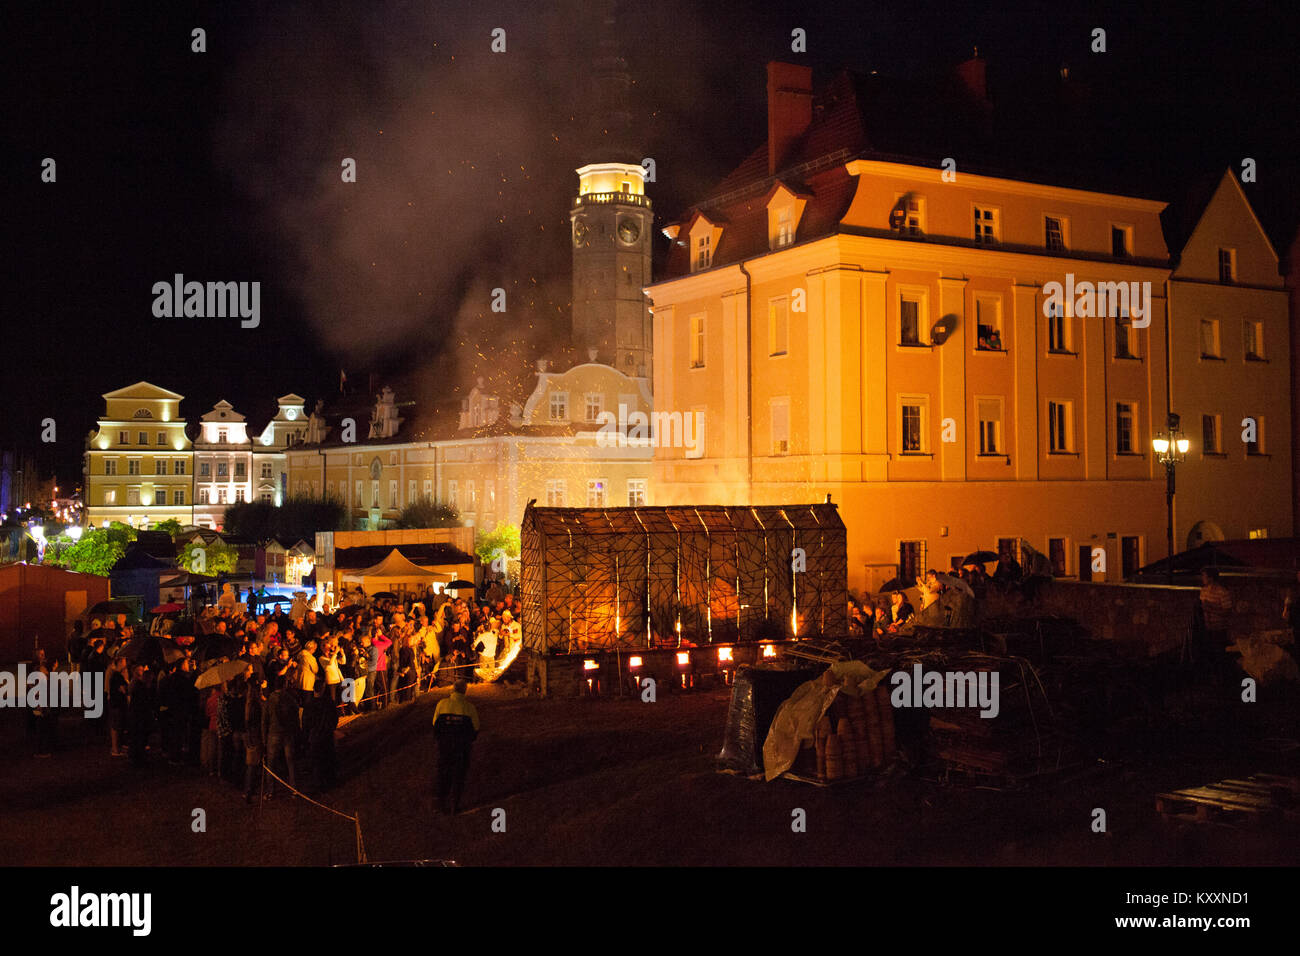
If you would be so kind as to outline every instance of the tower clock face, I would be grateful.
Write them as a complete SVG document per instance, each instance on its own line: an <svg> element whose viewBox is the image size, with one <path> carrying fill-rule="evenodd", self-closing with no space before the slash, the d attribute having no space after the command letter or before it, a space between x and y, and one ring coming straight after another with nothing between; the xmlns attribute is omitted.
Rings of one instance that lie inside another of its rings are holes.
<svg viewBox="0 0 1300 956"><path fill-rule="evenodd" d="M639 236L640 230L639 224L633 219L627 218L621 220L618 226L618 235L623 242L630 244L636 242Z"/></svg>
<svg viewBox="0 0 1300 956"><path fill-rule="evenodd" d="M580 247L586 240L588 231L585 221L579 219L574 222L573 234L574 244Z"/></svg>

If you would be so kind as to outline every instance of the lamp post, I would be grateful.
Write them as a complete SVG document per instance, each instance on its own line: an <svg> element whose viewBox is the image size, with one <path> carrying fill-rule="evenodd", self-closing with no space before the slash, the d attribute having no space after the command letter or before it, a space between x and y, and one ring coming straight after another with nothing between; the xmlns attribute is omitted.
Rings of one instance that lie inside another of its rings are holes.
<svg viewBox="0 0 1300 956"><path fill-rule="evenodd" d="M1167 416L1166 430L1153 436L1152 444L1157 460L1164 464L1166 472L1167 538L1168 555L1167 562L1167 578L1170 585L1174 584L1174 526L1173 509L1175 490L1175 477L1176 465L1184 459L1190 443L1180 430L1180 416L1171 412Z"/></svg>

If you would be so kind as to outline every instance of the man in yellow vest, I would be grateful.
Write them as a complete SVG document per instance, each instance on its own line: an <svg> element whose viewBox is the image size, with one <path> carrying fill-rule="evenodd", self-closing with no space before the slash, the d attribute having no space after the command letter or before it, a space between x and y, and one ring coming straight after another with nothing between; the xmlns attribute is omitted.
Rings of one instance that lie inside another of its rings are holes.
<svg viewBox="0 0 1300 956"><path fill-rule="evenodd" d="M469 766L472 746L480 727L479 717L475 707L466 697L467 681L459 678L454 684L452 693L437 704L433 720L434 733L438 742L439 752L436 775L436 800L439 813L457 814Z"/></svg>

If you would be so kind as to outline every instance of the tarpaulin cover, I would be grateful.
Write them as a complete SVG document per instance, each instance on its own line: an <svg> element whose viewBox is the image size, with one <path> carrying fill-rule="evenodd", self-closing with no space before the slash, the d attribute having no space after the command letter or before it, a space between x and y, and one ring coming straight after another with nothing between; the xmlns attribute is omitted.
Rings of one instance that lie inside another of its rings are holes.
<svg viewBox="0 0 1300 956"><path fill-rule="evenodd" d="M874 671L861 661L849 661L832 664L830 670L837 681L829 686L820 677L810 680L798 687L777 711L763 746L764 779L771 781L793 766L803 741L813 741L817 723L830 707L837 695L846 689L845 678L851 676L856 679L857 690L871 692L890 671Z"/></svg>
<svg viewBox="0 0 1300 956"><path fill-rule="evenodd" d="M757 774L761 769L761 744L778 709L797 687L820 673L814 666L791 669L763 665L756 667L741 667L737 669L728 713L723 747L717 759L727 769L747 775Z"/></svg>

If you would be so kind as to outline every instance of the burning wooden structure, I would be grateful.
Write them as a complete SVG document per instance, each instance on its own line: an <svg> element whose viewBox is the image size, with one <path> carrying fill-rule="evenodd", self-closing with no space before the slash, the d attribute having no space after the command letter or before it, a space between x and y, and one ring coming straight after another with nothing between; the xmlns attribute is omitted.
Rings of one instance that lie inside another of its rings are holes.
<svg viewBox="0 0 1300 956"><path fill-rule="evenodd" d="M522 523L522 591L524 644L537 652L634 649L795 638L845 635L847 627L847 556L845 527L834 503L776 506L687 506L603 508L540 508L530 501Z"/></svg>

